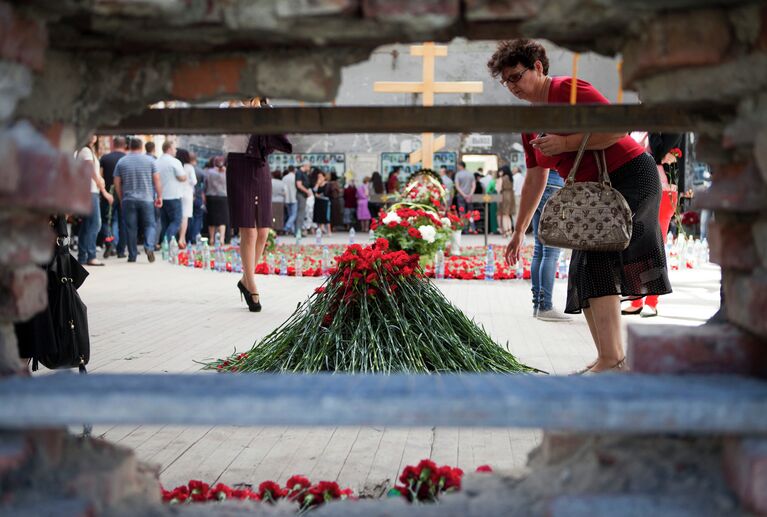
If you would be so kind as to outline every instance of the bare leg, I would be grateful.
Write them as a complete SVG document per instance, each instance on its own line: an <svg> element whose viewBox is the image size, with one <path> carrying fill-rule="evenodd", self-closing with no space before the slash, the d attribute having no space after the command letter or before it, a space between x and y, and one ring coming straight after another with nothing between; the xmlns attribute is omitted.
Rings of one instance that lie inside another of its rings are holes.
<svg viewBox="0 0 767 517"><path fill-rule="evenodd" d="M181 247L186 246L186 239L185 239L187 231L188 225L188 218L182 217L181 225L179 231L179 237L178 242Z"/></svg>
<svg viewBox="0 0 767 517"><path fill-rule="evenodd" d="M612 368L625 357L621 340L620 317L620 298L616 295L595 298L589 299L591 316L593 323L592 335L596 333L595 345L597 344L599 355L596 365L592 368L591 372L598 372Z"/></svg>
<svg viewBox="0 0 767 517"><path fill-rule="evenodd" d="M257 291L255 280L255 263L257 235L257 230L254 228L246 228L240 227L240 237L241 241L240 248L240 253L242 264L242 282L247 289L252 293L256 293Z"/></svg>
<svg viewBox="0 0 767 517"><path fill-rule="evenodd" d="M591 334L597 350L597 358L601 355L600 349L599 336L594 322L594 318L590 308L583 308L583 312L585 317ZM594 359L588 366L590 368L596 365L598 359Z"/></svg>
<svg viewBox="0 0 767 517"><path fill-rule="evenodd" d="M257 228L257 238L255 248L255 266L261 262L267 241L270 228Z"/></svg>
<svg viewBox="0 0 767 517"><path fill-rule="evenodd" d="M215 235L217 227L215 226L209 226L208 229L208 235L209 243L212 244L215 242Z"/></svg>
<svg viewBox="0 0 767 517"><path fill-rule="evenodd" d="M226 234L226 225L222 225L218 226L219 240L219 242L222 246L225 242Z"/></svg>

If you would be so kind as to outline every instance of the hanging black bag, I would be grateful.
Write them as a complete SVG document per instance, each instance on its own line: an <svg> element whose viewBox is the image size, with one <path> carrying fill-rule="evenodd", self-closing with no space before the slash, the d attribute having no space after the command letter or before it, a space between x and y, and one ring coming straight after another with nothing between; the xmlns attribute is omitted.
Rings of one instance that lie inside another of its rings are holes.
<svg viewBox="0 0 767 517"><path fill-rule="evenodd" d="M48 308L28 321L15 325L21 356L32 358L32 370L37 371L38 363L50 369L69 368L78 368L82 374L87 372L85 366L89 363L90 349L86 307L76 292L89 274L70 252L65 221L63 217L54 217L51 222L58 236L53 259L46 267L48 279Z"/></svg>

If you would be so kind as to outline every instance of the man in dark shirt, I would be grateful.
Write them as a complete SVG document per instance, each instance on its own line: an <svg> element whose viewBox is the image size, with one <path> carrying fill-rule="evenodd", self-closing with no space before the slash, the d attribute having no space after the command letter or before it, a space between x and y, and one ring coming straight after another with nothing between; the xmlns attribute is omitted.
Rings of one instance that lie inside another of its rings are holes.
<svg viewBox="0 0 767 517"><path fill-rule="evenodd" d="M102 195L100 204L102 225L99 235L99 240L104 242L104 259L116 254L120 258L125 257L126 241L120 237L125 235L125 231L121 216L120 203L116 196L114 202L111 206L111 221L109 215L110 205ZM105 189L114 195L113 182L113 175L116 164L127 153L127 139L122 136L118 136L113 139L112 152L101 157L100 164L105 184Z"/></svg>
<svg viewBox="0 0 767 517"><path fill-rule="evenodd" d="M302 232L306 210L307 198L313 196L309 179L308 173L310 169L310 163L307 161L302 164L300 168L296 173L295 178L297 202L296 235L299 236Z"/></svg>

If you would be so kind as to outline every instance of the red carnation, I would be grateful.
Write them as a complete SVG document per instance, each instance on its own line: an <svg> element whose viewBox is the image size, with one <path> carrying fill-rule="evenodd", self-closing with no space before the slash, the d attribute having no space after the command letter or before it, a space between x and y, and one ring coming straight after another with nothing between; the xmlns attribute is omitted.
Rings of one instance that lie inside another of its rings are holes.
<svg viewBox="0 0 767 517"><path fill-rule="evenodd" d="M273 481L264 481L259 485L258 492L260 500L272 503L284 497L287 493L287 491L281 488L280 485Z"/></svg>
<svg viewBox="0 0 767 517"><path fill-rule="evenodd" d="M422 238L420 231L415 228L410 227L408 230L408 235L413 238L418 239Z"/></svg>
<svg viewBox="0 0 767 517"><path fill-rule="evenodd" d="M485 464L486 465L482 465L476 468L476 472L493 472L493 470L489 465Z"/></svg>

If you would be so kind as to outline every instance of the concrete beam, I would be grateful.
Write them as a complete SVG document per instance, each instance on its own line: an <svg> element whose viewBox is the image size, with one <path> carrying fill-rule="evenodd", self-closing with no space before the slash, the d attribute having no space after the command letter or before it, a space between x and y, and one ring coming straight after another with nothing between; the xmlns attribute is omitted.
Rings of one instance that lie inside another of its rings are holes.
<svg viewBox="0 0 767 517"><path fill-rule="evenodd" d="M695 434L730 433L767 433L767 383L737 376L656 376L633 374L608 374L592 377L478 374L454 375L389 375L203 374L113 375L60 373L32 378L13 377L0 381L0 428L49 427L84 423L102 424L265 425L296 426L348 425L500 427L521 427L570 432L684 433Z"/></svg>
<svg viewBox="0 0 767 517"><path fill-rule="evenodd" d="M458 133L469 132L501 133L546 131L559 132L603 131L648 130L661 132L706 131L710 126L720 126L731 113L728 109L711 105L699 106L589 105L497 106L386 107L308 107L261 109L239 108L207 108L151 109L138 115L125 117L118 125L98 128L99 134L180 134L305 133L400 133L423 132Z"/></svg>

